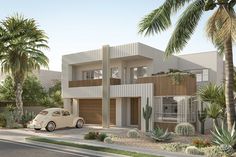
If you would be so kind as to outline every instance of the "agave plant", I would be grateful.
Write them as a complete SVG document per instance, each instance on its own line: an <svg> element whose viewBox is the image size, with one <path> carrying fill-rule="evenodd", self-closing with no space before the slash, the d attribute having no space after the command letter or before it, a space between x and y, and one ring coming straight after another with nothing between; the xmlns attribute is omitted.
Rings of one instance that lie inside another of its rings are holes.
<svg viewBox="0 0 236 157"><path fill-rule="evenodd" d="M230 131L225 128L223 122L221 127L222 128L220 128L215 125L214 126L215 129L214 132L212 130L211 132L213 136L213 143L220 146L221 145L229 145L234 148L236 144L236 137L235 126L235 122L233 125L232 129Z"/></svg>
<svg viewBox="0 0 236 157"><path fill-rule="evenodd" d="M159 128L155 128L151 133L151 138L154 139L154 140L159 142L168 141L172 139L172 136L170 132L169 133L167 128L165 132L163 129L162 129L158 127Z"/></svg>

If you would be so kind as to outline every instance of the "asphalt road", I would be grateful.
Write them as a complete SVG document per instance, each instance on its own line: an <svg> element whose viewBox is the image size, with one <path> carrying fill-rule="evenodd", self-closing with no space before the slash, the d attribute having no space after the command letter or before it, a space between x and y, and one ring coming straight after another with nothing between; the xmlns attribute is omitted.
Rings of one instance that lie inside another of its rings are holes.
<svg viewBox="0 0 236 157"><path fill-rule="evenodd" d="M45 147L28 144L19 143L17 142L13 142L2 140L0 140L0 157L95 157L93 156L84 154L83 152L78 152L62 151L59 149L52 149Z"/></svg>

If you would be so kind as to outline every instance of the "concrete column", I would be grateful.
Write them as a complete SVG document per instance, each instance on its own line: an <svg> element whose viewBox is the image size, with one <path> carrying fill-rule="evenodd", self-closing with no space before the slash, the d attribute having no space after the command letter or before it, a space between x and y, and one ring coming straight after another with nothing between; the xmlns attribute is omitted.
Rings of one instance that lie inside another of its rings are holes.
<svg viewBox="0 0 236 157"><path fill-rule="evenodd" d="M110 124L110 58L109 45L106 45L102 47L102 54L103 58L102 63L102 68L103 74L102 72L103 77L102 82L102 125L104 128L108 128Z"/></svg>
<svg viewBox="0 0 236 157"><path fill-rule="evenodd" d="M127 109L127 116L126 114L127 118L127 122L126 122L128 127L129 126L131 125L131 103L130 98L127 98L127 107L126 105Z"/></svg>
<svg viewBox="0 0 236 157"><path fill-rule="evenodd" d="M73 104L72 108L73 106L73 110L72 114L75 116L79 116L79 100L77 99L73 99Z"/></svg>
<svg viewBox="0 0 236 157"><path fill-rule="evenodd" d="M70 98L66 98L64 99L63 100L64 108L68 110L69 111L71 111L72 110L71 105L72 107L72 102Z"/></svg>
<svg viewBox="0 0 236 157"><path fill-rule="evenodd" d="M122 98L116 98L116 126L122 126Z"/></svg>

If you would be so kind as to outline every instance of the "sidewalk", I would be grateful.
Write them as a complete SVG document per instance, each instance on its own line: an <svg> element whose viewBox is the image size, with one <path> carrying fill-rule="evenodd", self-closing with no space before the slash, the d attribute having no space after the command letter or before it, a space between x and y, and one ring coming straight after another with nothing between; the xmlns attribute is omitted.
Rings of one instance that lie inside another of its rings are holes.
<svg viewBox="0 0 236 157"><path fill-rule="evenodd" d="M66 135L60 136L62 135L43 133L39 133L32 131L21 129L0 129L0 139L13 140L11 141L30 143L35 143L43 145L53 145L51 144L37 142L25 140L25 138L32 136L37 136L54 140L68 142L72 143L89 145L101 147L110 148L114 149L130 151L139 153L143 153L153 155L157 155L165 157L199 157L196 155L190 155L182 153L172 152L167 152L167 151L151 149L139 147L129 146L124 146L116 144L108 144L94 140L85 140L80 138L82 137L75 135ZM72 149L70 150L77 149L77 148L68 147L64 146L60 146L60 147L61 148ZM55 146L58 148L59 146Z"/></svg>

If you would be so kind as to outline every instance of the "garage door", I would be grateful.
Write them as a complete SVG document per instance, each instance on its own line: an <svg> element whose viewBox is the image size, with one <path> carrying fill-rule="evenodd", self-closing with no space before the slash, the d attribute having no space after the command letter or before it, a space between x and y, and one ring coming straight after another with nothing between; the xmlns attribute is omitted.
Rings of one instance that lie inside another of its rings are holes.
<svg viewBox="0 0 236 157"><path fill-rule="evenodd" d="M89 124L102 124L102 100L100 99L79 99L79 116L84 118L86 123ZM110 104L110 123L113 125L115 125L116 121L116 104L115 99L111 99Z"/></svg>

